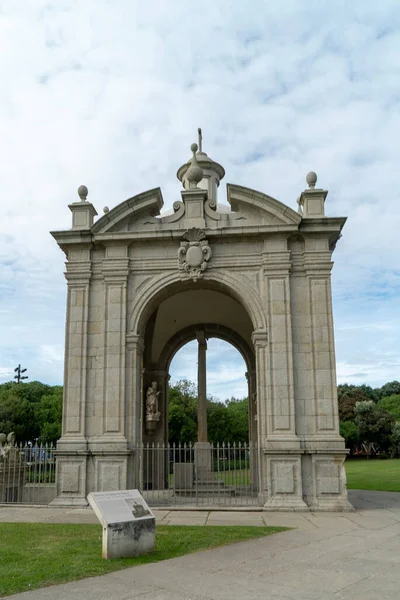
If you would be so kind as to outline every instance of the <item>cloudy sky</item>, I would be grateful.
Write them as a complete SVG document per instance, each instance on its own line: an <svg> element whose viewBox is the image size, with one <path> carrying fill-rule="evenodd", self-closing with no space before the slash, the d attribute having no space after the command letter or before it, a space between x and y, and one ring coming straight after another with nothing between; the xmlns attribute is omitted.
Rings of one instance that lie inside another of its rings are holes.
<svg viewBox="0 0 400 600"><path fill-rule="evenodd" d="M226 181L262 190L294 208L308 171L316 170L320 187L329 190L325 211L331 216L349 216L334 256L333 293L339 382L380 384L400 377L399 339L400 335L400 205L398 176L400 169L400 5L398 0L326 0L250 0L247 10L244 2L217 0L199 2L148 0L95 0L76 1L8 0L0 7L0 181L2 216L0 223L0 381L9 381L18 362L28 368L29 377L53 384L62 382L65 305L64 255L47 232L70 227L71 217L68 204L77 200L76 188L84 183L98 212L146 189L161 186L167 210L181 193L175 170L190 156L189 147L201 125L205 151L226 168ZM236 352L217 340L209 344L209 392L222 398L245 395L244 366ZM196 376L194 347L179 352L173 363L172 379ZM220 201L226 190L221 185Z"/></svg>

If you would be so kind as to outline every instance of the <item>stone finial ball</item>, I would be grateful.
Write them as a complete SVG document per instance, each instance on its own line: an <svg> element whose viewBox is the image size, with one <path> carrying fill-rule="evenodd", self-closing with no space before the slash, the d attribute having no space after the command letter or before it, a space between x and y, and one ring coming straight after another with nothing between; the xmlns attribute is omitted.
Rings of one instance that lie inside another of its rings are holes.
<svg viewBox="0 0 400 600"><path fill-rule="evenodd" d="M81 185L78 189L78 194L81 199L82 200L86 200L86 198L88 194L88 189L85 185Z"/></svg>
<svg viewBox="0 0 400 600"><path fill-rule="evenodd" d="M198 145L195 143L194 142L191 146L191 151L195 153L195 151L196 153L198 149Z"/></svg>
<svg viewBox="0 0 400 600"><path fill-rule="evenodd" d="M310 188L314 188L316 184L317 180L317 174L314 172L309 172L306 177L306 181Z"/></svg>
<svg viewBox="0 0 400 600"><path fill-rule="evenodd" d="M109 212L109 207L107 206L106 205L103 209L103 211L105 214Z"/></svg>

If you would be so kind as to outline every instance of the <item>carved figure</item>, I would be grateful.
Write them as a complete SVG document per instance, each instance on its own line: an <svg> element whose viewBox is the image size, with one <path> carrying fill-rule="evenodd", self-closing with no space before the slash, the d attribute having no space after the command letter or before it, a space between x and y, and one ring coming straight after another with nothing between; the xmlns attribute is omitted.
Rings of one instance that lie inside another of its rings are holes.
<svg viewBox="0 0 400 600"><path fill-rule="evenodd" d="M15 445L16 436L14 432L10 432L7 437L5 433L0 433L0 457L3 461L8 460L17 460L19 454L18 450Z"/></svg>
<svg viewBox="0 0 400 600"><path fill-rule="evenodd" d="M160 395L160 391L157 391L157 382L153 381L147 390L146 395L146 417L160 416L158 409L158 396Z"/></svg>
<svg viewBox="0 0 400 600"><path fill-rule="evenodd" d="M212 254L211 249L206 238L204 231L193 227L185 232L178 250L178 266L180 270L195 282L202 277L202 273L207 267Z"/></svg>

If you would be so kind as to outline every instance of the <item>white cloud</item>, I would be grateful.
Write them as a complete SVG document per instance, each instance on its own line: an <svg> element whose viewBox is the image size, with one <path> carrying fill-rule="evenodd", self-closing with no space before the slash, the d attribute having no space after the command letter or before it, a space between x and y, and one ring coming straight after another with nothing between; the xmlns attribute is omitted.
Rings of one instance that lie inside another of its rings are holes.
<svg viewBox="0 0 400 600"><path fill-rule="evenodd" d="M400 118L399 114L400 8L395 0L376 3L317 0L268 3L263 0L252 0L251 11L242 3L223 0L189 5L181 0L172 3L128 1L60 0L54 3L41 0L11 1L1 9L0 27L0 77L3 84L0 99L0 176L3 212L0 222L0 382L17 362L26 361L31 377L58 384L62 379L61 349L43 355L43 348L63 348L65 305L64 257L47 231L71 227L68 203L76 200L76 188L84 182L99 213L104 205L112 207L133 194L161 185L168 210L180 193L174 172L187 157L198 126L203 126L205 151L225 166L228 181L259 189L296 208L296 198L305 186L304 177L311 168L318 173L320 185L329 190L326 214L349 216L334 256L333 287L339 379L353 380L356 374L367 373L364 380L376 383L400 377L398 362L399 265L398 238L400 210L398 178ZM226 363L216 357L215 380L223 376Z"/></svg>

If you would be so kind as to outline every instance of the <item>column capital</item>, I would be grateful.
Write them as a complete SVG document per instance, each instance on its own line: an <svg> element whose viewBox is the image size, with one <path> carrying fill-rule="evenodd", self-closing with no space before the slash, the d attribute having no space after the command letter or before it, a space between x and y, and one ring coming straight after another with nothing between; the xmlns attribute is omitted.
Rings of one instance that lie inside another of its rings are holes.
<svg viewBox="0 0 400 600"><path fill-rule="evenodd" d="M264 347L267 345L268 341L268 334L266 330L255 330L252 334L252 341L254 346L257 347Z"/></svg>
<svg viewBox="0 0 400 600"><path fill-rule="evenodd" d="M103 259L102 264L102 274L106 282L125 282L129 275L129 258L125 257L119 258L109 258Z"/></svg>
<svg viewBox="0 0 400 600"><path fill-rule="evenodd" d="M196 333L196 337L199 344L199 345L203 345L207 346L207 341L204 330L197 330Z"/></svg>
<svg viewBox="0 0 400 600"><path fill-rule="evenodd" d="M65 277L68 281L68 285L73 284L84 284L89 282L91 277L91 260L77 260L75 261L69 261L65 263L66 267L66 271L64 273Z"/></svg>
<svg viewBox="0 0 400 600"><path fill-rule="evenodd" d="M315 258L310 256L306 256L304 262L304 270L307 276L313 278L330 277L333 266L334 263L325 256L316 256Z"/></svg>
<svg viewBox="0 0 400 600"><path fill-rule="evenodd" d="M128 349L133 350L136 348L138 354L142 355L144 351L144 341L141 335L135 334L130 333L126 335L126 341Z"/></svg>

